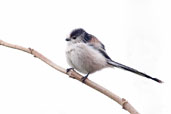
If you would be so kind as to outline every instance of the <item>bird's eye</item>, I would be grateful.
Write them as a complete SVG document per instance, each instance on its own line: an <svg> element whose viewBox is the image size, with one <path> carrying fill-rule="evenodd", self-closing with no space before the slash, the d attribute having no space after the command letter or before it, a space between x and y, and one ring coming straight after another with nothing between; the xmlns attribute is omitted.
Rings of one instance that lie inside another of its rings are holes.
<svg viewBox="0 0 171 114"><path fill-rule="evenodd" d="M75 39L78 37L74 36L71 38Z"/></svg>

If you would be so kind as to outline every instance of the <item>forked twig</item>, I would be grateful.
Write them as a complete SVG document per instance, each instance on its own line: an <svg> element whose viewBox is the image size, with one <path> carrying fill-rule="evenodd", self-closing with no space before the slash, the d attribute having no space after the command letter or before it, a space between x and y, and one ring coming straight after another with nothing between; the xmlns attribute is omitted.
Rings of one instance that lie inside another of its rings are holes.
<svg viewBox="0 0 171 114"><path fill-rule="evenodd" d="M83 76L82 76L73 70L71 70L68 72L63 68L57 65L53 62L35 50L30 48L26 48L21 46L8 43L1 40L0 41L0 45L5 46L11 48L12 48L26 52L33 55L33 56L38 58L55 69L61 72L66 74L70 77L74 79L76 79L81 82L81 80ZM84 83L85 84L92 88L93 88L98 91L102 93L115 101L119 104L126 110L132 114L139 114L131 104L123 98L121 98L108 90L94 82L88 79L86 79Z"/></svg>

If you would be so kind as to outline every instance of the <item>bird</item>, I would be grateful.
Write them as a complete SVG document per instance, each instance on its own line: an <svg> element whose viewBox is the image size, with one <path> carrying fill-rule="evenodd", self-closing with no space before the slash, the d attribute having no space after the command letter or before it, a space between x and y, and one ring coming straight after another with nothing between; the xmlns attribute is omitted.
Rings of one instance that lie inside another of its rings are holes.
<svg viewBox="0 0 171 114"><path fill-rule="evenodd" d="M67 44L66 53L66 59L71 68L67 69L67 73L68 72L72 69L75 69L80 72L84 74L87 74L80 80L84 83L86 82L84 81L88 78L89 74L91 74L102 69L110 67L114 67L122 69L139 75L150 79L155 81L159 83L163 83L162 82L160 79L154 78L148 75L133 68L120 63L115 61L110 58L106 52L106 50L104 44L98 39L93 35L87 32L82 28L77 28L73 30L72 30L68 37L66 38Z"/></svg>

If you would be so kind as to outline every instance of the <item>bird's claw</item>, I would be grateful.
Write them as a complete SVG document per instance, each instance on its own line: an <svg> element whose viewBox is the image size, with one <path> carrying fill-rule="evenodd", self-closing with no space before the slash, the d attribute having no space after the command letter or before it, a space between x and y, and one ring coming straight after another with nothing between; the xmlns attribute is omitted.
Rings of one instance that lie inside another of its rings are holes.
<svg viewBox="0 0 171 114"><path fill-rule="evenodd" d="M87 78L87 76L83 77L81 79L82 84L83 83L85 83L85 81Z"/></svg>
<svg viewBox="0 0 171 114"><path fill-rule="evenodd" d="M89 72L87 75L81 78L81 82L85 83L85 80L88 78L89 74Z"/></svg>
<svg viewBox="0 0 171 114"><path fill-rule="evenodd" d="M66 72L67 74L70 70L74 70L74 68L68 68L67 70L66 68Z"/></svg>

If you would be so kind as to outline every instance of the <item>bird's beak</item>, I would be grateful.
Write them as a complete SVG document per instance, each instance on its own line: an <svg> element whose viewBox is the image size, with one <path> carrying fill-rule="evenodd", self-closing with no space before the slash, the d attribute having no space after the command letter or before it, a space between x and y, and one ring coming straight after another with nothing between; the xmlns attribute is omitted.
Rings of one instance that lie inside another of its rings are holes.
<svg viewBox="0 0 171 114"><path fill-rule="evenodd" d="M71 39L70 38L66 38L66 41L71 41Z"/></svg>

